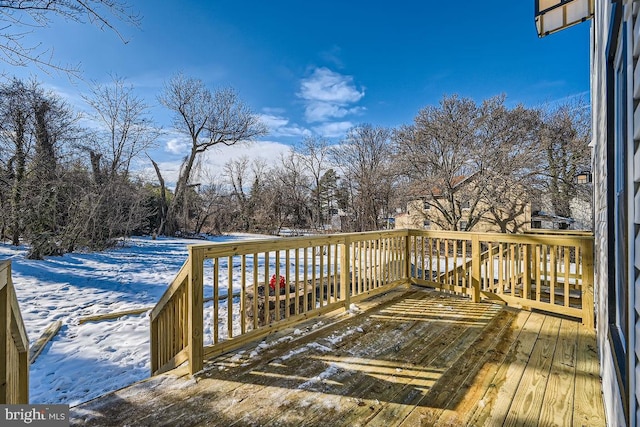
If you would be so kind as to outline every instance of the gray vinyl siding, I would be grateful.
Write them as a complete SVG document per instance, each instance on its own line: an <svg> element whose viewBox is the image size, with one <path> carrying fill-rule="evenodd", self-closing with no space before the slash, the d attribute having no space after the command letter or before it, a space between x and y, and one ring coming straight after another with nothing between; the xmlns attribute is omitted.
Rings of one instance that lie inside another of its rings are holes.
<svg viewBox="0 0 640 427"><path fill-rule="evenodd" d="M608 259L609 232L607 210L607 104L606 100L607 46L612 10L610 1L596 1L595 17L592 23L591 89L593 122L594 231L595 235L595 277L596 289L595 296L597 331L604 399L608 425L617 426L626 424L614 361L614 355L609 338L609 321L608 264L615 261ZM636 415L640 393L635 385L635 379L640 372L640 346L635 338L640 330L639 315L640 304L634 291L636 282L640 283L640 257L640 253L640 70L638 58L640 53L640 29L637 18L638 4L626 0L623 18L627 23L627 33L622 35L630 42L626 60L628 82L628 140L633 142L628 152L633 154L633 158L628 159L630 188L628 217L630 221L629 238L629 265L633 271L629 272L629 287L630 343L635 351L629 357L633 358L629 374L631 395L630 401L630 425L636 425Z"/></svg>

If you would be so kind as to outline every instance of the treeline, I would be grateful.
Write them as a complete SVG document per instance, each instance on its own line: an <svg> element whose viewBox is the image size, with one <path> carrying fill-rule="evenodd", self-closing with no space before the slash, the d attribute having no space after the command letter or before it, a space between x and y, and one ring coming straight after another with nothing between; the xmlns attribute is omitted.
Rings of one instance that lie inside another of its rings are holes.
<svg viewBox="0 0 640 427"><path fill-rule="evenodd" d="M0 86L0 223L0 235L16 246L23 241L31 244L29 256L33 258L73 251L80 247L99 250L112 245L115 238L137 232L150 232L156 217L157 189L133 177L130 172L132 161L154 142L157 132L149 123L146 107L120 79L108 86L96 86L86 100L96 113L90 117L93 128L82 126L83 118L58 96L34 81L24 82L17 79Z"/></svg>
<svg viewBox="0 0 640 427"><path fill-rule="evenodd" d="M444 97L438 105L422 108L411 124L392 129L366 124L354 126L340 142L307 136L275 164L253 159L235 159L215 173L207 169L205 153L211 149L252 141L267 133L267 129L231 89L209 90L202 81L179 74L168 81L157 100L174 114L174 128L188 144L176 183L168 187L157 163L147 154L160 136L146 105L122 79L115 78L109 85L96 85L84 99L93 113L82 116L58 96L33 81L12 80L0 86L0 236L14 244L29 243L31 258L88 248L96 251L112 245L117 238L133 234L190 234L238 231L279 234L283 229L363 231L387 227L389 217L406 208L408 200L423 197L439 212L439 228L458 229L463 208L467 219L464 230L470 230L481 220L493 221L504 231L517 231L523 226L517 222L524 205L532 200L547 201L556 215L570 216L570 202L581 195L574 176L589 167L589 112L585 104L565 105L548 111L517 106L509 109L500 95L480 103L456 96ZM144 182L136 173L141 162L154 166L158 180ZM462 190L459 181L472 177L474 191Z"/></svg>
<svg viewBox="0 0 640 427"><path fill-rule="evenodd" d="M284 229L302 230L367 231L393 226L392 218L399 212L407 212L408 201L421 200L433 213L428 218L437 229L471 231L483 220L503 232L519 232L529 226L531 211L538 209L562 217L572 217L572 204L579 201L590 210L591 186L577 182L577 175L590 169L590 112L586 103L565 104L549 110L527 108L521 105L508 108L502 95L478 103L470 99L452 96L443 98L438 105L426 107L418 112L413 123L393 129L364 124L353 127L340 142L332 144L325 140L313 137L304 139L276 164L265 164L258 160L240 159L227 164L223 174L204 186L199 195L207 194L196 206L211 206L211 211L198 213L194 218L207 219L190 226L199 232L201 223L208 229L217 231L235 230L277 233ZM220 201L209 205L202 202L216 199Z"/></svg>

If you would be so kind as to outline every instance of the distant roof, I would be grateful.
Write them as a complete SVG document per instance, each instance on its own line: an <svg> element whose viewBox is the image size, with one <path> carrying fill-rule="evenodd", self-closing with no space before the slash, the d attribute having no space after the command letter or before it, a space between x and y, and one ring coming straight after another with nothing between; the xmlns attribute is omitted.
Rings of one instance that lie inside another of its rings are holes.
<svg viewBox="0 0 640 427"><path fill-rule="evenodd" d="M424 197L426 192L429 196L438 196L442 195L442 190L441 186L438 186L438 183L432 183L431 187L428 192L420 189L416 189L413 193L418 197ZM459 186L475 176L478 173L475 173L467 176L463 175L455 176L452 178L450 183L451 187L455 188Z"/></svg>
<svg viewBox="0 0 640 427"><path fill-rule="evenodd" d="M532 214L532 220L547 220L557 222L575 223L575 219L568 217L564 217L552 214L547 212L541 211L537 211Z"/></svg>

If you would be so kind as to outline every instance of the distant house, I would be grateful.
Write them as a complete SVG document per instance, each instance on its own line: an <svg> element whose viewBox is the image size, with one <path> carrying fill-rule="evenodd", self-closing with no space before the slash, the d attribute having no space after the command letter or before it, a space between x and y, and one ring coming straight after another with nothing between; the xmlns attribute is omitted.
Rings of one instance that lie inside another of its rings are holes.
<svg viewBox="0 0 640 427"><path fill-rule="evenodd" d="M575 222L573 218L569 217L565 217L559 216L545 211L541 211L533 210L531 217L531 229L551 229L566 230L570 229Z"/></svg>
<svg viewBox="0 0 640 427"><path fill-rule="evenodd" d="M488 203L472 177L460 177L455 179L452 187L453 191L447 195L438 186L431 188L428 195L420 195L407 203L406 211L395 215L395 229L409 228L433 230L450 230L486 232L519 231L529 229L531 222L531 207L528 201L521 200L515 195L507 195L500 200L496 199L493 203Z"/></svg>

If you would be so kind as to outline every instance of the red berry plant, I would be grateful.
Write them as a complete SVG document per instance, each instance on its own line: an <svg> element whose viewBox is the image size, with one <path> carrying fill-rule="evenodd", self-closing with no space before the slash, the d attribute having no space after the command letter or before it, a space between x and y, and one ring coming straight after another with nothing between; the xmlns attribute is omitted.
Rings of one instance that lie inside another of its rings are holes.
<svg viewBox="0 0 640 427"><path fill-rule="evenodd" d="M275 292L276 284L277 279L275 273L271 278L269 282L269 288ZM284 276L280 275L279 278L279 288L282 289L286 287L285 279Z"/></svg>

